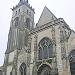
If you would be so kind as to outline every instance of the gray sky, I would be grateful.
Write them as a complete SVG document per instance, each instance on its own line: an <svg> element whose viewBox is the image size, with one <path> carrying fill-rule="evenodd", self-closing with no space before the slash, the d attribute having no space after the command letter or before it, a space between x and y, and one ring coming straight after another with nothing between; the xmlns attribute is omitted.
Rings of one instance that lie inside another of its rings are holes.
<svg viewBox="0 0 75 75"><path fill-rule="evenodd" d="M33 6L31 7L35 8L35 22L36 24L41 14L44 7L45 6L47 6L50 10L51 11L54 13L57 18L64 18L64 19L66 22L71 28L71 29L75 30L75 24L74 26L75 22L75 0L29 0L29 3ZM12 12L10 8L11 8L16 5L19 1L20 0L1 0L0 3L0 65L2 65L4 61L4 55L7 45L8 32L9 32L11 18L12 16Z"/></svg>

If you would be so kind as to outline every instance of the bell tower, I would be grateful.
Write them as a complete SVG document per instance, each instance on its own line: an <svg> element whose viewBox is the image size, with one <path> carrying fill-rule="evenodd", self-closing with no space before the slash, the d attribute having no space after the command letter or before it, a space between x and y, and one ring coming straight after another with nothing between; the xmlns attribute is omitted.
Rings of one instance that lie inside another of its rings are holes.
<svg viewBox="0 0 75 75"><path fill-rule="evenodd" d="M8 38L7 49L5 53L4 66L5 70L4 75L12 75L12 71L15 75L17 75L16 72L17 74L16 69L17 64L17 60L18 52L17 54L18 50L19 50L19 51L26 46L27 47L28 38L28 34L30 30L34 28L34 12L35 14L34 10L30 5L28 1L29 0L20 0L18 4L14 7L12 8L13 14L12 12L12 17L10 25L10 30L9 31Z"/></svg>
<svg viewBox="0 0 75 75"><path fill-rule="evenodd" d="M13 25L18 26L23 27L21 26L26 27L31 30L34 26L34 12L35 14L33 7L32 9L32 5L31 7L28 1L29 0L20 0L18 4L17 6L16 4L16 6L12 8L13 13L12 18L12 22L13 24L11 25L15 26Z"/></svg>

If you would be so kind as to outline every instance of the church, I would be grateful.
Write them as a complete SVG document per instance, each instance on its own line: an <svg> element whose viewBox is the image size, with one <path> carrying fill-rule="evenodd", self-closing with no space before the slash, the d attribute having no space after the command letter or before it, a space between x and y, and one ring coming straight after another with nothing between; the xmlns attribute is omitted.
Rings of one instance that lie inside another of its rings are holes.
<svg viewBox="0 0 75 75"><path fill-rule="evenodd" d="M4 63L2 67L0 67L0 75L75 75L75 31L70 28L64 20L63 18L58 18L45 6L36 26L35 28L34 17L35 12L34 10L30 5L28 1L29 0L20 0L18 4L14 7L12 8L12 12L13 11L11 20L9 33L8 35L8 39L7 48L5 54Z"/></svg>

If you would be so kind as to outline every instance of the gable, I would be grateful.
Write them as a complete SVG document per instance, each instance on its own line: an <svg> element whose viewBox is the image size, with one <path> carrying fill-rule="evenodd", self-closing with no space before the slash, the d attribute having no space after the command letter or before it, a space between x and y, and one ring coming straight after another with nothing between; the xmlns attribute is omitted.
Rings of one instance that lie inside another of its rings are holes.
<svg viewBox="0 0 75 75"><path fill-rule="evenodd" d="M49 9L45 6L43 11L37 24L37 26L40 26L52 21L57 19Z"/></svg>

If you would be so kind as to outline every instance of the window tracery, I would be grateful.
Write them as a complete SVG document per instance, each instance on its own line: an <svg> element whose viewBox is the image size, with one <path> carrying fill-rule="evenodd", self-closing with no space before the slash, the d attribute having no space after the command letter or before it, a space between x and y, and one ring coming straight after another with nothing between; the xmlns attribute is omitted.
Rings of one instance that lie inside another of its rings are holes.
<svg viewBox="0 0 75 75"><path fill-rule="evenodd" d="M14 20L13 24L16 26L18 26L19 22L19 17L16 17Z"/></svg>
<svg viewBox="0 0 75 75"><path fill-rule="evenodd" d="M50 58L52 57L52 52L53 48L51 40L48 38L43 38L40 42L38 46L38 59L40 60Z"/></svg>
<svg viewBox="0 0 75 75"><path fill-rule="evenodd" d="M26 75L26 64L24 63L22 63L20 67L20 74L22 75Z"/></svg>

